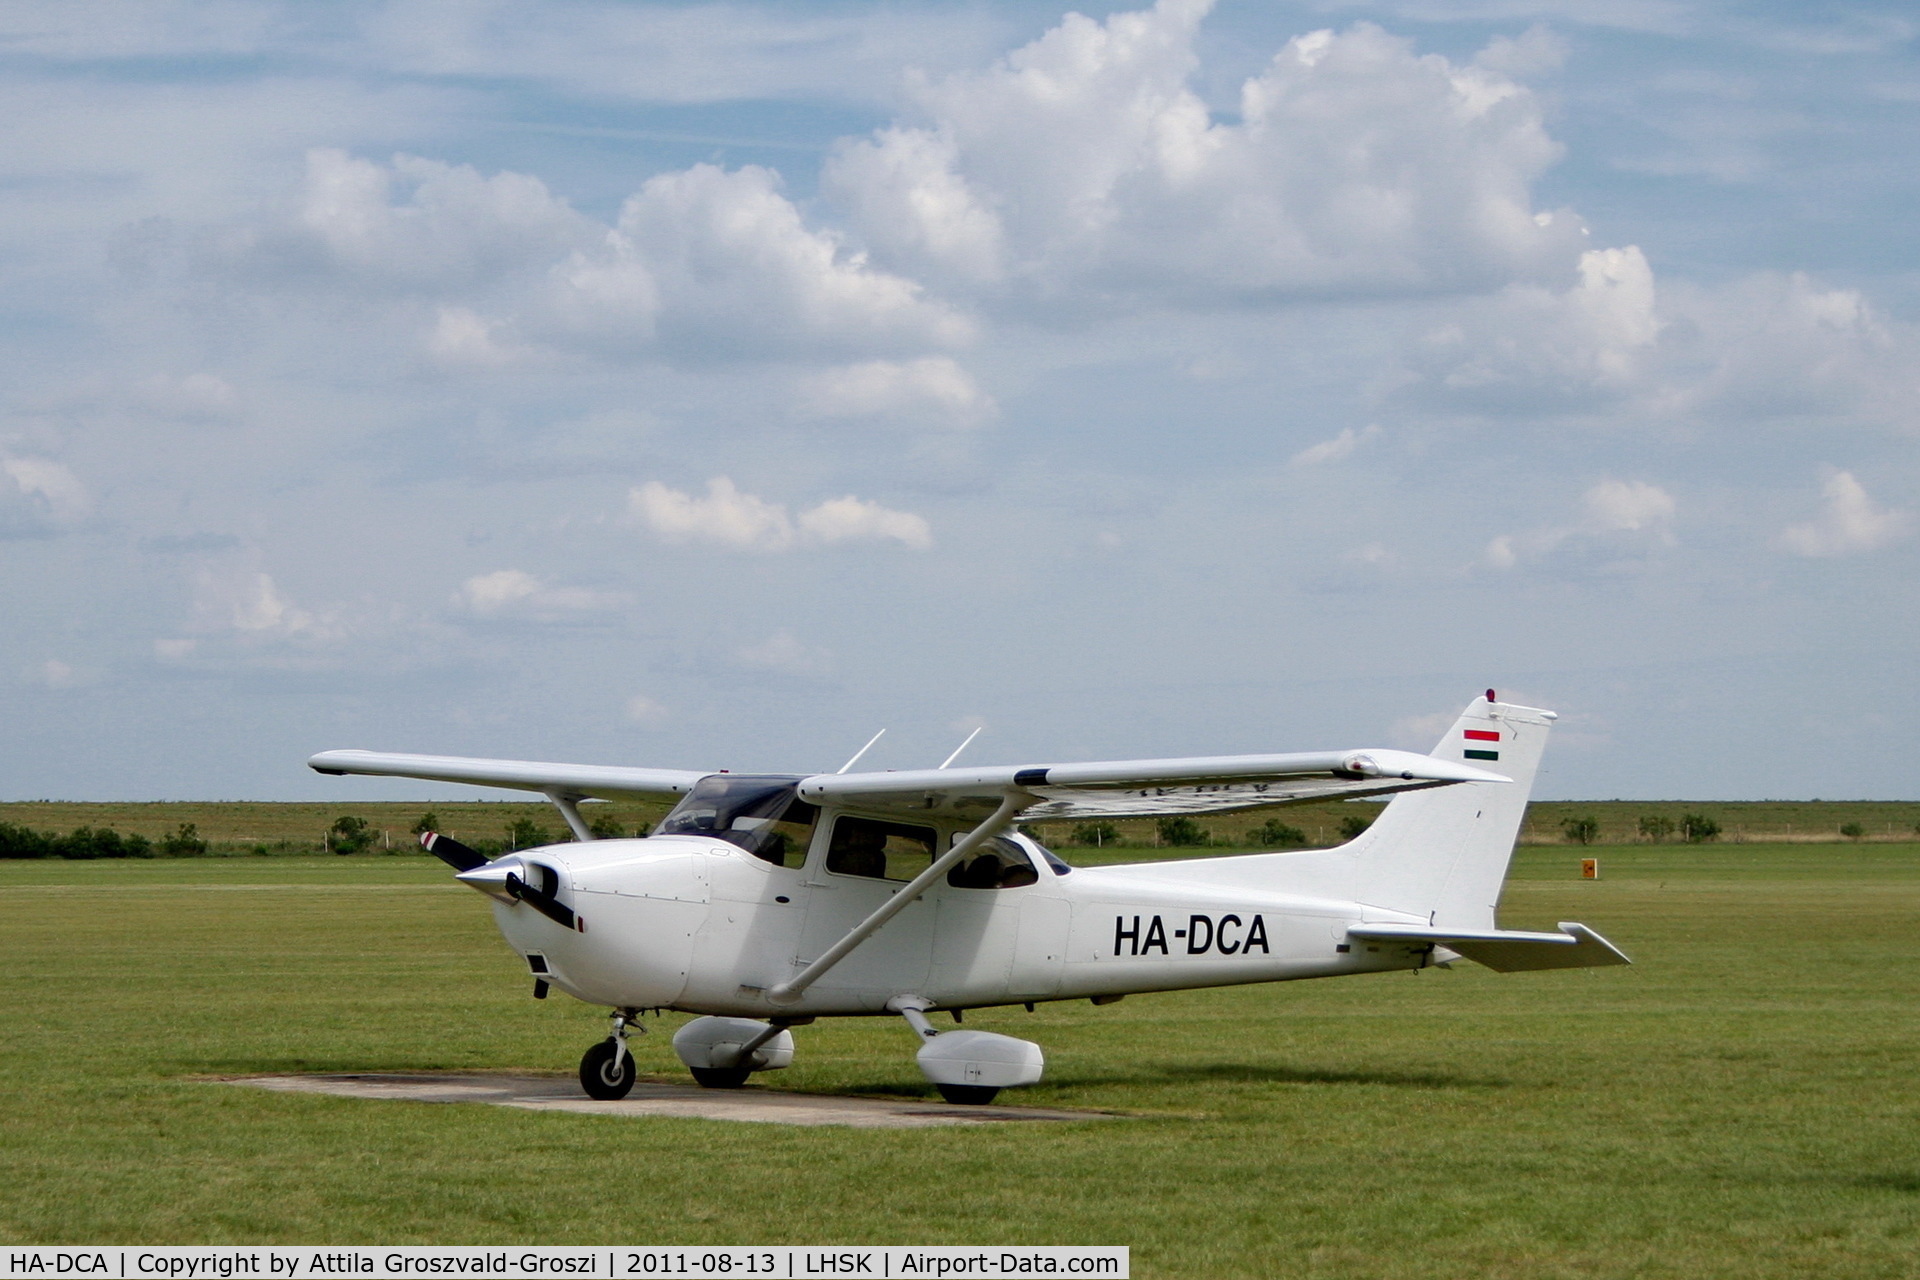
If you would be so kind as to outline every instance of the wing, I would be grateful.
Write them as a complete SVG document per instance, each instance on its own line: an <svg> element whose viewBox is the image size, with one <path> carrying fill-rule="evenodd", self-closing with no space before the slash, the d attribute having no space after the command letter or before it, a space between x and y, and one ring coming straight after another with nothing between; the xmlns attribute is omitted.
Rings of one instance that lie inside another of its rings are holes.
<svg viewBox="0 0 1920 1280"><path fill-rule="evenodd" d="M903 813L941 812L980 815L993 810L1010 791L1023 790L1041 798L1021 815L1022 820L1116 818L1249 809L1335 798L1354 798L1467 782L1507 783L1506 777L1466 765L1397 750L1360 751L1101 762L1029 767L1002 766L959 770L930 770L814 776L802 781L799 794L808 801Z"/></svg>
<svg viewBox="0 0 1920 1280"><path fill-rule="evenodd" d="M310 757L309 766L319 772L336 775L353 774L412 778L517 789L570 798L674 800L688 792L707 772L388 753L354 750L333 750Z"/></svg>

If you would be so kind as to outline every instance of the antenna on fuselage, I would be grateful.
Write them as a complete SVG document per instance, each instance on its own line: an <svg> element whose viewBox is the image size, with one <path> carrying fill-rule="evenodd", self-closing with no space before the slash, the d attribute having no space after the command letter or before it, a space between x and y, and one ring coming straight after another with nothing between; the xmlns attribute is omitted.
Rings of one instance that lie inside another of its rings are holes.
<svg viewBox="0 0 1920 1280"><path fill-rule="evenodd" d="M976 727L958 747L937 767L942 770L950 766L982 730L984 725Z"/></svg>
<svg viewBox="0 0 1920 1280"><path fill-rule="evenodd" d="M884 728L878 732L835 773L844 774L850 770L885 733L886 729Z"/></svg>

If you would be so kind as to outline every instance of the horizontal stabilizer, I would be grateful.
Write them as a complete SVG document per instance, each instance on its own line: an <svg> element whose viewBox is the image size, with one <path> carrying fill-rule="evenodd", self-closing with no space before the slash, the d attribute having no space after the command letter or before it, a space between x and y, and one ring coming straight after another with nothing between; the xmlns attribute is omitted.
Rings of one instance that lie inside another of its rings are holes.
<svg viewBox="0 0 1920 1280"><path fill-rule="evenodd" d="M1370 924L1351 927L1347 936L1364 941L1436 943L1499 972L1623 965L1631 963L1630 959L1597 933L1580 923L1560 922L1558 933L1492 930L1463 930L1399 924Z"/></svg>

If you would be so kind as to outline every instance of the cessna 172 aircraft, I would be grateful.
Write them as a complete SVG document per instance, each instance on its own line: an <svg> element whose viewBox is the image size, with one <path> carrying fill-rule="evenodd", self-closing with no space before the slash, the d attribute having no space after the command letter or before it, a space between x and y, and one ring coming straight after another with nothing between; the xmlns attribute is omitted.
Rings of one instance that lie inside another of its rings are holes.
<svg viewBox="0 0 1920 1280"><path fill-rule="evenodd" d="M773 776L328 750L308 761L320 773L397 776L538 791L558 808L578 841L487 858L441 834L422 837L462 882L491 897L498 927L529 967L537 998L552 988L612 1010L610 1035L582 1058L581 1084L596 1099L624 1097L637 1073L625 1036L643 1009L696 1013L672 1045L700 1084L728 1088L792 1062L794 1028L828 1016L899 1015L919 1038L918 1065L949 1102L987 1103L1004 1087L1038 1082L1045 1064L1039 1045L1002 1034L931 1026L927 1013L1070 999L1108 1003L1133 993L1415 969L1464 957L1502 971L1626 964L1628 958L1583 924L1561 923L1558 933L1499 930L1494 911L1554 713L1497 701L1492 689L1468 707L1431 755L1381 750L854 773ZM1339 847L1075 869L1017 829L1016 821L1192 814L1398 793L1364 834ZM677 799L650 837L593 840L578 808L582 799Z"/></svg>

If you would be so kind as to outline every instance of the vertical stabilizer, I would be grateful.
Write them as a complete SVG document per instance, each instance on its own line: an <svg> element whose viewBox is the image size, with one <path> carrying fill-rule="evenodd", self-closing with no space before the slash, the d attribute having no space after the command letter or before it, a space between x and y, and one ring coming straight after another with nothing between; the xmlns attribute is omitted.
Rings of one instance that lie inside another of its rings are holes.
<svg viewBox="0 0 1920 1280"><path fill-rule="evenodd" d="M1493 929L1496 907L1554 713L1495 701L1490 697L1476 698L1430 754L1436 758L1474 765L1512 778L1511 784L1467 783L1401 794L1389 803L1377 822L1347 847L1356 860L1356 900L1367 906L1426 917L1433 925L1456 928Z"/></svg>

